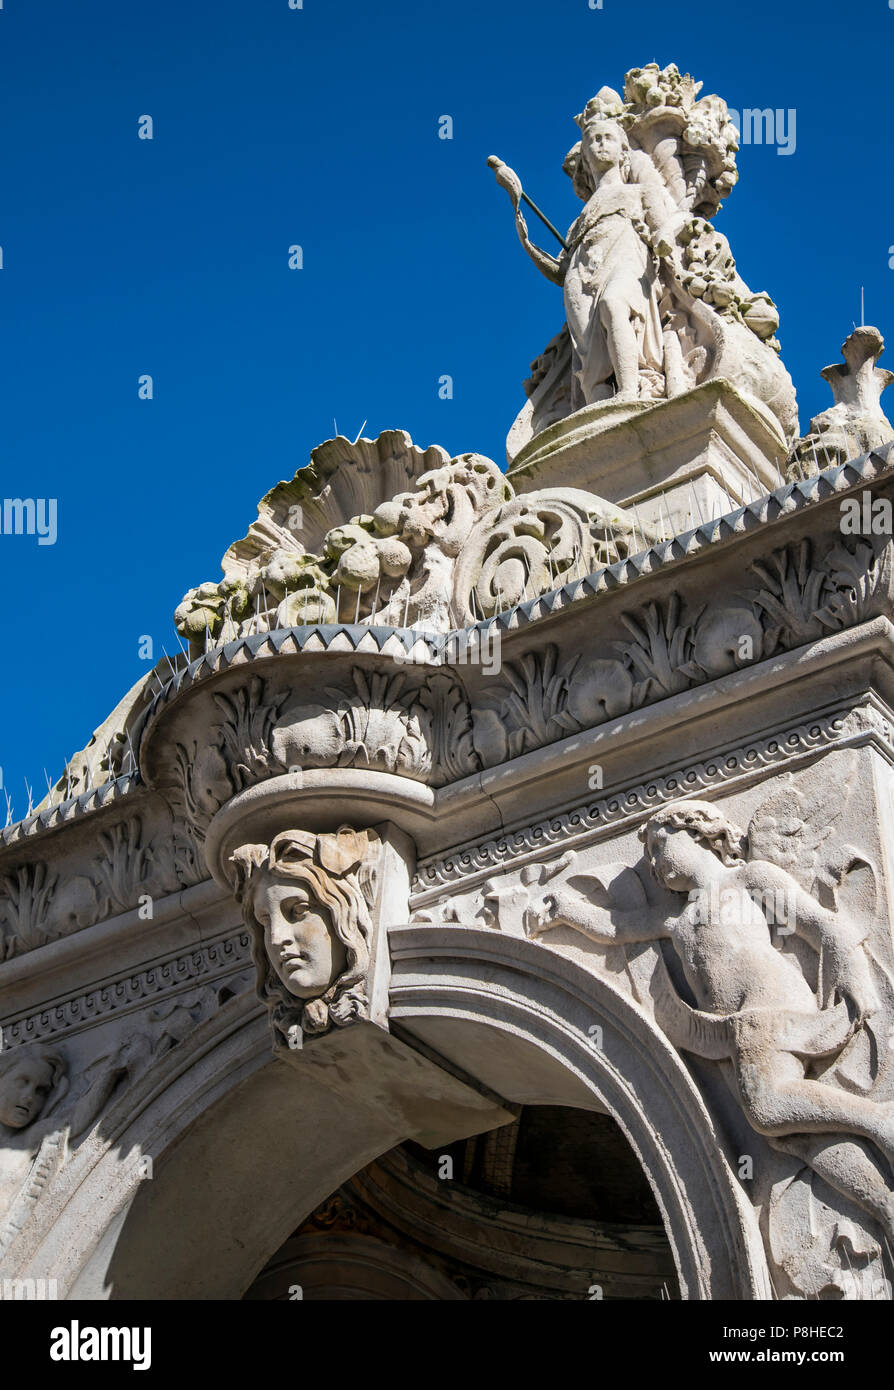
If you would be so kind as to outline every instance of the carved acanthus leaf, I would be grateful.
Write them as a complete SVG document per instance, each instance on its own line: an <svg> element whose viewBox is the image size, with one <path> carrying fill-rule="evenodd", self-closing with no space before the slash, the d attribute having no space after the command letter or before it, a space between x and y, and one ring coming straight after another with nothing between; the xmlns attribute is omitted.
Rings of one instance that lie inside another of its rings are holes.
<svg viewBox="0 0 894 1390"><path fill-rule="evenodd" d="M6 959L45 943L51 934L46 927L48 913L58 882L57 877L51 873L46 863L40 861L18 867L0 881L0 959Z"/></svg>

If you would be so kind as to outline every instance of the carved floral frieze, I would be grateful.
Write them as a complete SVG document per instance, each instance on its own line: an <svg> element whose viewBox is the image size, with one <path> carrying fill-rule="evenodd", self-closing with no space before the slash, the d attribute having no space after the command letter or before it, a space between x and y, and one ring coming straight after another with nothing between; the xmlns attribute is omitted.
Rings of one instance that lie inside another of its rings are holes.
<svg viewBox="0 0 894 1390"><path fill-rule="evenodd" d="M806 539L774 551L750 567L758 582L735 594L694 606L677 593L621 613L619 623L629 637L590 645L586 654L562 661L554 644L505 666L484 699L472 711L475 747L485 767L639 708L826 635L892 611L892 542L844 541L832 545L818 562L812 558L812 543Z"/></svg>
<svg viewBox="0 0 894 1390"><path fill-rule="evenodd" d="M31 860L0 876L0 959L8 959L104 920L201 879L194 852L187 863L181 849L188 836L187 826L173 823L149 837L140 817L134 816L112 824L97 835L99 852L72 872L65 861Z"/></svg>

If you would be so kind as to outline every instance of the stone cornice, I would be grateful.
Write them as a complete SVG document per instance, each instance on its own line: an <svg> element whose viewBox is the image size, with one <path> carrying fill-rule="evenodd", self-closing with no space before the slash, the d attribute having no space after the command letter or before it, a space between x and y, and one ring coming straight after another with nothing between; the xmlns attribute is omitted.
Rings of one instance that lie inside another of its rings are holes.
<svg viewBox="0 0 894 1390"><path fill-rule="evenodd" d="M205 984L220 987L228 976L252 966L249 931L244 928L228 935L156 961L140 970L110 977L91 988L56 999L39 1008L24 1011L3 1024L4 1045L15 1046L86 1028L118 1016L139 1010L157 996L168 997Z"/></svg>
<svg viewBox="0 0 894 1390"><path fill-rule="evenodd" d="M827 748L872 745L894 765L894 727L887 706L869 694L856 708L852 701L830 707L799 723L714 749L711 755L697 761L688 761L611 789L605 794L501 835L460 845L445 855L434 855L419 862L413 885L412 907L417 911L437 901L448 890L472 891L493 874L540 858L549 847L590 843L640 825L661 804L693 795L710 794L720 788L742 789L780 766L789 769L810 761ZM562 745L552 745L550 751L556 752Z"/></svg>
<svg viewBox="0 0 894 1390"><path fill-rule="evenodd" d="M506 634L534 626L573 606L599 598L656 575L675 571L699 554L726 548L765 530L770 532L796 515L894 476L894 444L784 487L698 527L513 608L461 632ZM393 657L397 666L451 666L451 643L455 643L457 632L439 635L416 630L343 624L292 628L251 634L212 648L190 664L178 662L170 679L160 687L147 713L143 732L149 729L166 706L189 689L231 669L300 654ZM81 795L42 810L0 831L0 850L42 838L47 833L133 797L144 785L138 772L90 789Z"/></svg>

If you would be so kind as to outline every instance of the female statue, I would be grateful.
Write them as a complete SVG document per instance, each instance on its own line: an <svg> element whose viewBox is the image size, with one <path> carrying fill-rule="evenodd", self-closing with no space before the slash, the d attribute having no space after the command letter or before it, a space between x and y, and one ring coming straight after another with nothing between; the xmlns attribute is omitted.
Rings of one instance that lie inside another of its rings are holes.
<svg viewBox="0 0 894 1390"><path fill-rule="evenodd" d="M564 238L543 218L563 247L555 256L532 243L520 205L523 200L543 216L526 195L516 174L494 155L487 161L514 204L517 232L527 254L546 277L563 287L566 323L533 364L525 389L528 400L509 433L506 450L510 463L538 433L580 409L603 401L654 402L682 395L712 378L724 377L774 419L787 442L798 432L793 385L778 356L778 314L766 293L753 294L738 274L728 243L709 221L736 182L737 137L724 101L715 96L698 97L701 85L672 65L662 70L651 64L626 74L623 95L604 86L575 119L582 136L562 164L585 206Z"/></svg>
<svg viewBox="0 0 894 1390"><path fill-rule="evenodd" d="M557 258L531 243L523 214L516 208L516 223L521 243L541 272L564 287L565 312L573 350L572 369L578 404L588 404L613 395L615 400L637 400L640 395L640 375L643 370L664 375L663 339L659 304L664 291L659 278L659 258L655 250L673 237L673 224L683 220L661 183L648 157L631 149L626 134L616 120L604 119L592 101L585 110L575 184L587 199L585 207L568 232L565 247Z"/></svg>

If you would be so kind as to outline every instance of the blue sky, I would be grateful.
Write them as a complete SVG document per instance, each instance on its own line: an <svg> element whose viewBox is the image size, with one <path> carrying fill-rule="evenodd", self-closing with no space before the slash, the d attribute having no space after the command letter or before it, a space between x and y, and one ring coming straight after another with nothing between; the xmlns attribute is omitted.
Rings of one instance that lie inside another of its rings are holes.
<svg viewBox="0 0 894 1390"><path fill-rule="evenodd" d="M740 181L718 219L751 290L768 289L780 307L782 353L798 389L802 426L831 400L819 375L859 316L859 286L865 285L867 316L894 340L894 186L891 179L889 82L894 16L886 0L743 4L609 0L593 11L586 0L457 0L445 5L361 0L241 0L92 0L4 0L0 14L0 306L2 495L58 498L58 542L38 548L34 537L0 535L6 662L0 697L0 768L19 815L25 812L24 776L41 792L45 766L53 779L141 673L140 636L174 646L171 612L187 587L219 576L222 551L251 523L259 496L305 463L312 447L333 434L404 427L417 443L502 457L528 365L562 324L561 293L538 275L517 244L508 202L484 162L494 152L518 169L527 189L562 229L580 209L560 164L576 133L572 117L604 83L619 88L628 67L674 61L736 107L795 109L798 141L790 157L756 144L739 151ZM138 116L153 116L154 140L137 139ZM140 374L153 375L154 400L137 399ZM288 270L290 244L304 247L304 270ZM438 140L438 117L453 116L454 140ZM438 399L438 377L454 377L454 399Z"/></svg>

